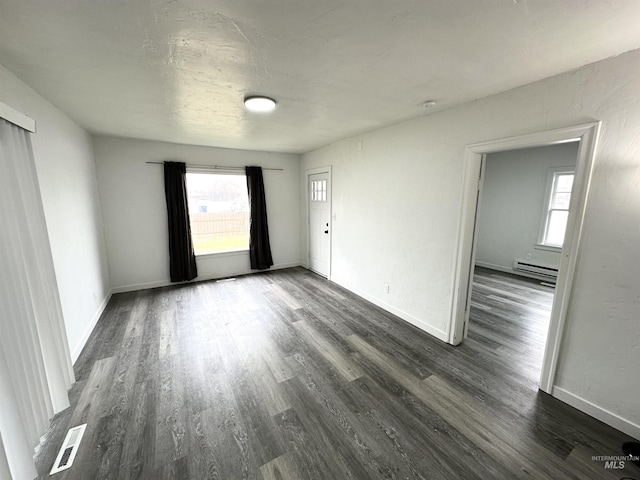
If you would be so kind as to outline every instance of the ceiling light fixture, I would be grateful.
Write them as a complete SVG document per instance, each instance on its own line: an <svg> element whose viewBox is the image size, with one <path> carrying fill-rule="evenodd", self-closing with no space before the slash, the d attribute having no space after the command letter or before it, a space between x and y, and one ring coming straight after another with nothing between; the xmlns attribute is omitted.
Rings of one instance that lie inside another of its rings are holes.
<svg viewBox="0 0 640 480"><path fill-rule="evenodd" d="M438 103L434 100L428 100L423 102L423 107L428 108L430 108L436 105Z"/></svg>
<svg viewBox="0 0 640 480"><path fill-rule="evenodd" d="M249 96L244 98L244 104L246 109L252 112L259 113L265 113L273 111L276 107L276 101L271 98L263 96Z"/></svg>

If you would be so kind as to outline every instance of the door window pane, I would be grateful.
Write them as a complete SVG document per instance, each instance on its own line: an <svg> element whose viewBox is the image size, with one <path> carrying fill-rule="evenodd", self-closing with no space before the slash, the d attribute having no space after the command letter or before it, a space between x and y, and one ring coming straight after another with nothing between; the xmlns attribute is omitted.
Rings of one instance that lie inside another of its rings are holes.
<svg viewBox="0 0 640 480"><path fill-rule="evenodd" d="M311 181L311 202L327 202L327 180L319 180L317 181Z"/></svg>

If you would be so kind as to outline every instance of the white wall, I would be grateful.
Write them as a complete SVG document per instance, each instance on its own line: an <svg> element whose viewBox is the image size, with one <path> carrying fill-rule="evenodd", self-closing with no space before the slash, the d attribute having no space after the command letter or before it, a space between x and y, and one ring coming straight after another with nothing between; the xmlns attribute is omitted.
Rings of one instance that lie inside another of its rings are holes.
<svg viewBox="0 0 640 480"><path fill-rule="evenodd" d="M508 92L332 144L304 156L301 170L332 164L334 210L332 276L333 280L423 325L442 339L447 337L452 309L452 294L461 209L463 153L467 144L603 120L584 227L584 235L570 304L555 390L575 405L640 437L640 382L636 381L640 360L640 248L640 102L640 51L635 51ZM390 293L384 294L383 284L390 284Z"/></svg>
<svg viewBox="0 0 640 480"><path fill-rule="evenodd" d="M541 218L546 199L548 171L553 167L575 167L578 150L578 143L567 143L557 145L487 154L482 199L477 218L476 257L476 264L505 271L513 271L512 266L515 259L529 259L540 264L558 268L560 264L560 252L537 247Z"/></svg>
<svg viewBox="0 0 640 480"><path fill-rule="evenodd" d="M109 297L107 263L91 138L88 133L67 116L7 70L0 66L0 101L29 116L37 121L37 133L32 135L32 143L61 302L69 345L73 359L78 355Z"/></svg>
<svg viewBox="0 0 640 480"><path fill-rule="evenodd" d="M299 169L299 155L191 146L150 141L105 137L95 137L94 142L100 192L104 216L111 280L114 291L124 291L170 284L169 270L166 208L162 166L144 163L148 161L161 162L167 160L196 164L235 166L254 165L273 168L283 168L284 171L263 171L264 176L271 246L275 269L300 264ZM251 272L248 252L197 257L198 279L217 278Z"/></svg>

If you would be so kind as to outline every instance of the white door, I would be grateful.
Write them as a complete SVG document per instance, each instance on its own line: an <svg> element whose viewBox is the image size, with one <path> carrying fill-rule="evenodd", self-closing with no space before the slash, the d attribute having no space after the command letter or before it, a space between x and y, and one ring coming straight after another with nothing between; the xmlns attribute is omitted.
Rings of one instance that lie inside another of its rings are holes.
<svg viewBox="0 0 640 480"><path fill-rule="evenodd" d="M330 205L331 197L330 176L328 172L308 175L309 231L309 268L313 271L328 278L329 272L330 244L331 233L330 228Z"/></svg>

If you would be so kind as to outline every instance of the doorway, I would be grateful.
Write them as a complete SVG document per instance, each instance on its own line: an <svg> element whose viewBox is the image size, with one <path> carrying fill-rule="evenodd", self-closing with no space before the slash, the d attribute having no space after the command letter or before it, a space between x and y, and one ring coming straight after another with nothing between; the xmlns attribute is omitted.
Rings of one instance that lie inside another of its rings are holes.
<svg viewBox="0 0 640 480"><path fill-rule="evenodd" d="M453 306L449 337L449 343L456 345L462 342L469 323L469 308L476 249L475 240L477 227L476 223L482 180L481 174L485 155L492 153L517 149L551 145L568 142L579 142L571 204L568 213L564 243L562 250L556 285L556 294L553 301L546 344L543 359L539 388L543 391L551 394L559 356L566 315L570 299L585 213L596 143L600 126L600 122L589 124L469 145L465 148L463 200L454 285Z"/></svg>
<svg viewBox="0 0 640 480"><path fill-rule="evenodd" d="M503 151L483 155L475 236L473 269L468 308L469 316L464 336L476 341L485 341L497 348L496 355L504 355L512 366L519 366L519 372L532 384L538 384L559 266L567 216L572 190L572 183L579 146L579 142L566 142L553 145Z"/></svg>
<svg viewBox="0 0 640 480"><path fill-rule="evenodd" d="M307 194L308 216L308 233L309 269L326 278L330 277L331 238L332 234L331 221L331 172L330 167L307 171Z"/></svg>

